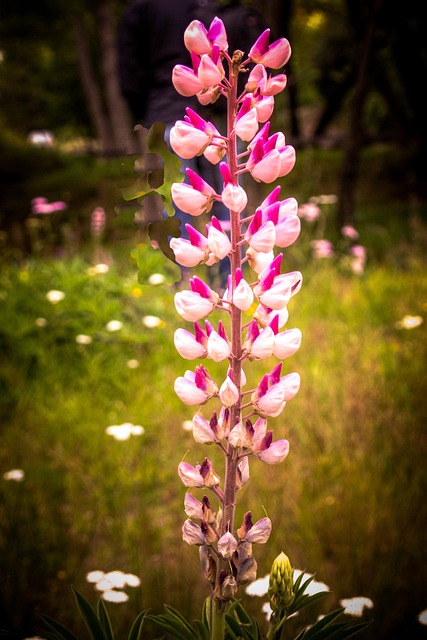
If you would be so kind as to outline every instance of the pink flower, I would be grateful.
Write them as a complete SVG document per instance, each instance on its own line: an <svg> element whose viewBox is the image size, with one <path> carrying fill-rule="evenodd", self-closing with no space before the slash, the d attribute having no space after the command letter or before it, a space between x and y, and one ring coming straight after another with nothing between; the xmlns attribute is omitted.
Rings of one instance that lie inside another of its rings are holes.
<svg viewBox="0 0 427 640"><path fill-rule="evenodd" d="M215 433L210 424L201 414L196 414L193 419L193 437L197 443L206 444L212 444L218 441Z"/></svg>
<svg viewBox="0 0 427 640"><path fill-rule="evenodd" d="M190 279L191 291L186 290L175 294L174 301L176 309L183 319L194 322L210 314L215 307L219 299L218 294L212 290L201 280L197 277Z"/></svg>
<svg viewBox="0 0 427 640"><path fill-rule="evenodd" d="M183 211L194 216L198 216L211 210L214 198L217 195L214 189L191 169L187 167L186 172L189 180L189 184L183 183L173 183L171 189L171 196L176 206Z"/></svg>
<svg viewBox="0 0 427 640"><path fill-rule="evenodd" d="M289 42L284 38L278 39L270 45L269 44L270 29L266 29L259 37L252 47L249 52L249 57L253 62L258 63L270 68L277 69L283 67L289 59L291 55L291 48Z"/></svg>
<svg viewBox="0 0 427 640"><path fill-rule="evenodd" d="M174 336L174 345L180 355L185 359L191 360L206 357L207 353L207 338L200 326L195 322L196 330L196 335L194 335L190 332L182 328L176 329Z"/></svg>
<svg viewBox="0 0 427 640"><path fill-rule="evenodd" d="M231 350L230 343L228 339L222 322L220 320L218 327L218 332L211 327L206 320L208 337L207 344L207 352L209 357L216 362L220 362L230 357Z"/></svg>
<svg viewBox="0 0 427 640"><path fill-rule="evenodd" d="M277 464L282 462L287 456L289 452L289 442L285 439L272 442L272 432L268 431L260 444L260 449L257 454L258 458L267 464Z"/></svg>
<svg viewBox="0 0 427 640"><path fill-rule="evenodd" d="M208 54L203 54L201 58L198 70L198 77L203 89L220 84L225 74L220 59L217 58L218 62L216 63Z"/></svg>
<svg viewBox="0 0 427 640"><path fill-rule="evenodd" d="M318 219L321 213L320 208L317 204L313 203L304 203L299 206L298 211L298 216L304 219L308 222L312 222Z"/></svg>
<svg viewBox="0 0 427 640"><path fill-rule="evenodd" d="M341 228L341 233L343 236L348 238L352 240L356 240L360 237L358 232L353 226L349 225L346 225Z"/></svg>
<svg viewBox="0 0 427 640"><path fill-rule="evenodd" d="M184 42L187 49L199 55L207 54L211 53L213 44L217 45L221 51L227 51L228 47L227 34L223 22L216 16L212 21L208 31L199 20L193 20L184 32Z"/></svg>
<svg viewBox="0 0 427 640"><path fill-rule="evenodd" d="M275 219L276 220L269 220L260 209L257 209L249 225L245 234L245 240L249 242L251 248L261 252L268 253L273 249L276 242L276 228L277 214ZM278 214L278 204L277 206L277 212Z"/></svg>
<svg viewBox="0 0 427 640"><path fill-rule="evenodd" d="M184 500L184 508L186 515L190 518L192 517L201 520L203 517L203 507L202 503L193 496L190 492L186 492Z"/></svg>
<svg viewBox="0 0 427 640"><path fill-rule="evenodd" d="M232 294L232 300L233 304L239 308L240 310L245 311L249 309L253 303L254 297L253 291L247 282L243 277L241 269L236 269L236 286Z"/></svg>
<svg viewBox="0 0 427 640"><path fill-rule="evenodd" d="M258 521L251 527L246 535L245 540L246 542L255 543L266 543L271 535L272 525L271 521L268 517L264 517Z"/></svg>
<svg viewBox="0 0 427 640"><path fill-rule="evenodd" d="M319 240L314 240L309 243L312 248L314 257L319 258L328 258L333 257L334 253L334 248L331 242L324 239L317 239Z"/></svg>
<svg viewBox="0 0 427 640"><path fill-rule="evenodd" d="M274 340L273 353L278 359L282 360L293 355L300 347L302 339L302 332L296 328L287 330L276 335Z"/></svg>
<svg viewBox="0 0 427 640"><path fill-rule="evenodd" d="M177 65L173 68L172 77L172 82L177 92L186 97L194 96L203 90L203 87L195 71L184 65Z"/></svg>
<svg viewBox="0 0 427 640"><path fill-rule="evenodd" d="M199 470L188 463L182 461L178 466L178 474L183 483L187 487L204 487L204 480Z"/></svg>
<svg viewBox="0 0 427 640"><path fill-rule="evenodd" d="M204 152L210 143L217 138L222 139L220 134L212 123L206 121L190 108L188 106L184 120L178 120L172 128L170 132L170 143L176 154L185 159L191 158Z"/></svg>
<svg viewBox="0 0 427 640"><path fill-rule="evenodd" d="M264 359L269 357L272 355L275 342L275 335L273 331L269 326L259 331L258 324L254 319L249 327L243 346L244 351L250 356L250 359Z"/></svg>
<svg viewBox="0 0 427 640"><path fill-rule="evenodd" d="M188 518L184 523L182 529L183 536L183 540L190 545L202 545L206 543L206 539L204 534L203 534L200 526Z"/></svg>
<svg viewBox="0 0 427 640"><path fill-rule="evenodd" d="M275 134L267 139L268 127L264 130L261 130L259 137L255 137L251 144L252 148L248 160L246 164L246 168L255 180L267 183L271 183L279 177L283 177L291 171L295 163L295 149L291 146L285 144L285 140L283 134Z"/></svg>
<svg viewBox="0 0 427 640"><path fill-rule="evenodd" d="M245 88L248 93L253 93L256 91L262 96L273 96L281 92L285 89L287 82L287 78L285 74L279 74L275 76L268 76L264 66L261 64L257 64L250 73Z"/></svg>
<svg viewBox="0 0 427 640"><path fill-rule="evenodd" d="M251 97L247 95L242 104L236 117L235 126L235 133L242 141L251 141L257 132L259 127L256 109L251 104Z"/></svg>
<svg viewBox="0 0 427 640"><path fill-rule="evenodd" d="M247 204L247 195L243 188L233 182L227 163L220 163L220 169L224 182L224 188L221 195L222 203L231 211L241 213L245 208Z"/></svg>
<svg viewBox="0 0 427 640"><path fill-rule="evenodd" d="M217 260L222 260L231 252L231 243L227 235L223 230L219 221L215 216L212 216L211 223L207 225L207 237L208 245L210 250Z"/></svg>
<svg viewBox="0 0 427 640"><path fill-rule="evenodd" d="M229 408L238 402L239 398L239 391L237 387L228 374L219 391L219 396L222 403L225 407Z"/></svg>
<svg viewBox="0 0 427 640"><path fill-rule="evenodd" d="M237 541L234 537L231 532L227 532L218 540L218 544L217 548L220 555L225 558L231 558L237 548Z"/></svg>
<svg viewBox="0 0 427 640"><path fill-rule="evenodd" d="M196 367L194 372L187 370L184 375L179 377L175 380L174 389L179 398L187 405L192 406L206 403L212 397L218 394L218 387L207 372L206 368L201 365Z"/></svg>

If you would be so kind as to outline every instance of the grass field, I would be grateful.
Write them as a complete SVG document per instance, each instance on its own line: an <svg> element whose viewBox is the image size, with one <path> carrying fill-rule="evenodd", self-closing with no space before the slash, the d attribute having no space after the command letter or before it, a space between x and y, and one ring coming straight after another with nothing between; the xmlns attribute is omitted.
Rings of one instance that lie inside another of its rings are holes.
<svg viewBox="0 0 427 640"><path fill-rule="evenodd" d="M1 412L0 485L0 626L17 639L43 634L38 611L56 617L84 637L73 600L71 584L95 604L99 594L86 579L87 572L119 570L140 576L141 586L127 589L128 603L107 605L119 637L141 609L160 610L166 602L190 617L198 617L207 589L198 565L197 550L181 541L184 489L175 472L183 457L194 465L207 453L182 426L195 412L181 403L173 392L173 380L188 367L173 348L173 332L181 323L172 303L175 268L136 235L124 241L118 232L119 242L103 250L108 272L93 268L100 254L88 249L54 258L47 255L3 262L0 271ZM288 459L276 468L253 462L250 483L239 492L238 518L249 508L258 520L266 510L274 525L269 543L256 549L260 578L267 574L274 558L284 549L295 567L313 573L332 589L326 606L332 609L343 597L364 596L373 599L372 623L363 636L370 640L403 640L427 637L416 616L427 607L426 581L427 395L426 357L427 273L425 229L416 219L398 223L398 214L385 223L386 209L374 201L361 212L361 236L369 252L365 272L358 276L334 260L310 258L307 246L316 229L306 229L299 244L286 254L285 269L301 268L306 278L301 292L291 301L288 327L299 327L303 333L303 347L286 364L286 370L301 373L302 389L280 417L272 421L276 437L288 437L291 448ZM106 432L107 427L126 423L143 427L142 432L120 441ZM257 382L273 361L248 367L248 386ZM262 598L242 595L250 611L261 614ZM164 284L150 284L150 275L164 274ZM8 479L10 470L23 470L24 478ZM129 253L140 242L138 266ZM221 457L208 450L221 474ZM223 365L209 367L221 380Z"/></svg>

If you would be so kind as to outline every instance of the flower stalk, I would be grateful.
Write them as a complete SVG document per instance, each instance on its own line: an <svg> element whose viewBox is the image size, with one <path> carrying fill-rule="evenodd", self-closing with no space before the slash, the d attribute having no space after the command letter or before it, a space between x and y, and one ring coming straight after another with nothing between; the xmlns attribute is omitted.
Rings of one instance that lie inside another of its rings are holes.
<svg viewBox="0 0 427 640"><path fill-rule="evenodd" d="M275 254L274 247L284 248L295 241L300 231L296 200L279 200L281 188L276 186L251 216L246 213L247 194L239 182L242 173L249 173L256 181L271 183L291 170L295 161L295 150L285 142L284 133L270 134L269 118L274 108L274 96L286 87L286 75L268 76L266 68L281 69L290 57L290 45L283 37L270 45L268 28L257 40L247 55L240 51L229 52L226 30L221 20L215 17L208 30L197 19L185 30L184 41L191 54L192 68L176 66L173 75L173 83L178 92L186 96L196 95L202 106L215 101L220 94L227 99L227 131L224 135L190 108L171 130L170 145L179 156L188 158L203 154L211 163L218 164L223 181L222 194L217 193L193 171L188 170L189 185L172 185L172 199L194 217L209 213L214 200L221 200L229 211L229 240L224 236L220 222L213 217L205 236L188 224L189 240L172 239L170 244L178 263L190 268L204 262L208 267L227 256L230 266L227 290L220 296L198 277L190 279L191 290L175 294L175 309L185 321L193 323L195 334L181 328L176 331L174 341L178 352L187 360L203 358L229 363L223 383L212 380L207 366L200 364L175 380L175 391L185 404L201 408L193 420L195 442L219 447L224 457L223 482L208 457L200 466L181 461L178 470L181 480L189 490L208 489L219 502L217 510L204 496L202 504L190 493L186 495L185 510L188 517L183 526L183 538L187 543L199 546L202 569L211 586L208 608L212 639L224 638L226 605L235 598L239 587L256 579L256 562L253 556L253 544L263 544L269 539L272 525L268 516L253 523L251 511L245 514L241 525L236 524L237 491L249 480L249 458L253 456L267 464L277 464L286 458L289 448L287 439L273 441L273 431L267 428L267 419L277 417L300 388L298 373L282 374L282 361L266 374L252 391L244 391L246 363L271 357L288 358L300 347L301 333L296 329L281 331L288 319L287 303L301 288L302 276L297 272L281 274L283 254ZM220 321L217 328L206 319L216 310L227 310L228 323ZM208 419L200 412L208 402L220 400L221 408ZM238 78L251 64L244 91L238 95ZM249 313L254 304L258 305L250 322L243 323L243 313ZM246 143L247 151L241 152L240 145ZM205 328L199 323L205 317Z"/></svg>

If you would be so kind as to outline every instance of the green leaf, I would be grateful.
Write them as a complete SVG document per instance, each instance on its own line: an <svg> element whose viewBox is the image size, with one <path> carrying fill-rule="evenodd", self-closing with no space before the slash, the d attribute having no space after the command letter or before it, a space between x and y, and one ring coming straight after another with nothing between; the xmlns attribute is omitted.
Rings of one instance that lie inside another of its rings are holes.
<svg viewBox="0 0 427 640"><path fill-rule="evenodd" d="M99 598L97 609L98 617L105 634L107 640L114 640L114 636L113 631L108 613L102 598Z"/></svg>
<svg viewBox="0 0 427 640"><path fill-rule="evenodd" d="M133 624L128 637L128 640L140 640L141 634L142 629L145 618L147 614L147 611L141 611L138 615Z"/></svg>
<svg viewBox="0 0 427 640"><path fill-rule="evenodd" d="M231 634L234 639L243 638L242 633L242 628L240 623L232 616L226 613L225 618L226 624L228 628L228 630Z"/></svg>
<svg viewBox="0 0 427 640"><path fill-rule="evenodd" d="M60 638L64 640L77 640L76 636L68 629L60 623L54 619L47 615L43 614L39 614L43 622L48 626L55 631L55 637Z"/></svg>
<svg viewBox="0 0 427 640"><path fill-rule="evenodd" d="M92 639L93 640L108 640L108 639L94 610L88 601L77 590L73 588L74 593L78 607L86 625Z"/></svg>
<svg viewBox="0 0 427 640"><path fill-rule="evenodd" d="M210 640L210 632L208 626L203 622L199 620L195 620L194 623L196 627L200 640Z"/></svg>

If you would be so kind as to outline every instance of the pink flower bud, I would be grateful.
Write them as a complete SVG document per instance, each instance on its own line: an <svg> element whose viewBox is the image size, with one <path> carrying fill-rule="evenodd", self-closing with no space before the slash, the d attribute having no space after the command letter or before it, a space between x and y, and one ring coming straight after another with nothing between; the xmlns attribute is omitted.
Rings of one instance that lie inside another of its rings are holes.
<svg viewBox="0 0 427 640"><path fill-rule="evenodd" d="M231 350L229 341L221 336L216 331L212 331L209 335L207 343L207 352L209 357L216 362L220 362L226 359L230 356Z"/></svg>
<svg viewBox="0 0 427 640"><path fill-rule="evenodd" d="M184 523L182 529L183 536L183 540L190 545L202 545L206 543L206 539L199 525L198 525L188 518Z"/></svg>
<svg viewBox="0 0 427 640"><path fill-rule="evenodd" d="M278 359L282 360L293 355L300 347L302 339L302 334L300 330L296 328L294 329L290 329L277 334L274 341L273 353Z"/></svg>
<svg viewBox="0 0 427 640"><path fill-rule="evenodd" d="M178 466L178 474L183 483L187 487L204 487L204 480L199 470L188 463L182 461Z"/></svg>
<svg viewBox="0 0 427 640"><path fill-rule="evenodd" d="M231 445L236 448L242 447L243 448L249 448L252 446L253 436L253 429L249 420L248 423L250 424L245 424L240 420L233 428L230 432L228 440Z"/></svg>
<svg viewBox="0 0 427 640"><path fill-rule="evenodd" d="M245 191L241 186L232 184L227 184L222 192L221 197L223 204L230 210L234 212L240 213L244 210L247 205L247 195Z"/></svg>
<svg viewBox="0 0 427 640"><path fill-rule="evenodd" d="M257 113L256 109L253 106L251 109L251 99L248 95L243 102L236 117L235 130L236 135L242 140L248 142L252 140L257 132L259 127Z"/></svg>
<svg viewBox="0 0 427 640"><path fill-rule="evenodd" d="M200 468L200 473L203 478L205 486L211 488L220 484L220 477L216 473L213 468L211 461L206 457Z"/></svg>
<svg viewBox="0 0 427 640"><path fill-rule="evenodd" d="M236 286L232 294L232 300L233 304L243 311L248 310L251 306L254 299L254 295L252 289L244 278L242 276L240 268L236 273Z"/></svg>
<svg viewBox="0 0 427 640"><path fill-rule="evenodd" d="M239 398L239 392L237 387L228 375L221 386L219 392L219 396L221 401L224 406L229 408L238 402Z"/></svg>
<svg viewBox="0 0 427 640"><path fill-rule="evenodd" d="M223 259L231 252L231 243L226 233L223 231L219 222L214 216L212 216L211 223L208 227L208 232L207 239L209 248L214 255L219 260Z"/></svg>
<svg viewBox="0 0 427 640"><path fill-rule="evenodd" d="M232 532L226 532L218 541L217 549L220 555L225 558L231 558L237 548L237 541L231 533Z"/></svg>
<svg viewBox="0 0 427 640"><path fill-rule="evenodd" d="M250 477L249 468L249 464L248 457L246 456L241 459L238 465L238 470L237 483L239 489L248 482Z"/></svg>

